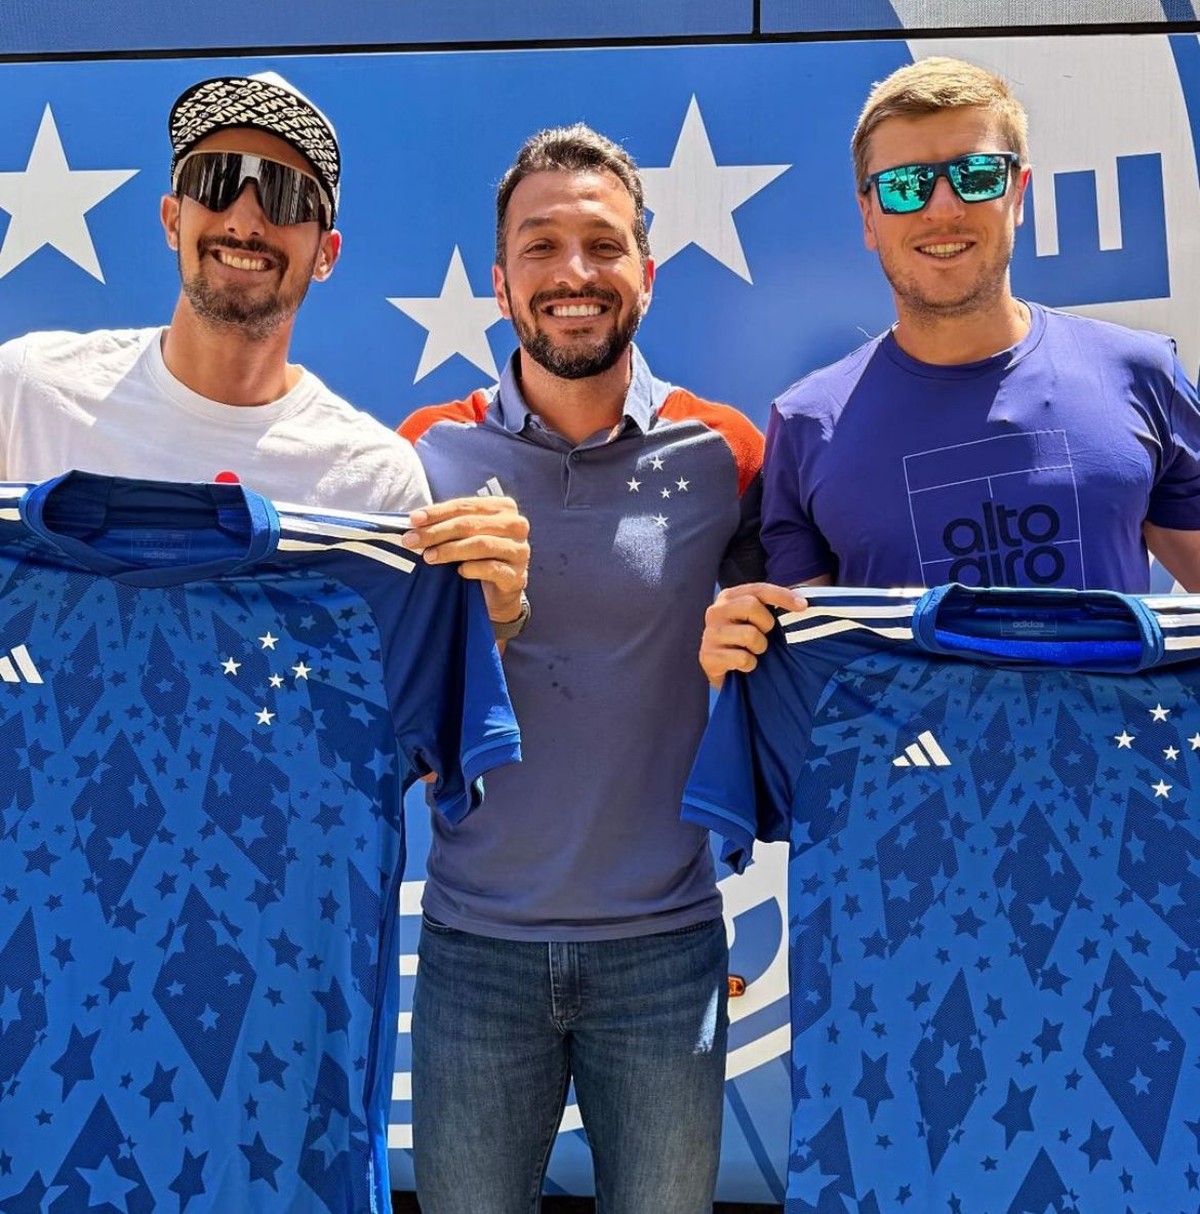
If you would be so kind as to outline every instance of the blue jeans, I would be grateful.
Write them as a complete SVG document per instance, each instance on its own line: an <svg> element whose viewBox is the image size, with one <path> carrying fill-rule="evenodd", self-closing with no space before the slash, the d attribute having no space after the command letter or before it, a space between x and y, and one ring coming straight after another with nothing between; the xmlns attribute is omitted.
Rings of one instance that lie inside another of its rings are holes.
<svg viewBox="0 0 1200 1214"><path fill-rule="evenodd" d="M727 943L721 918L662 934L625 939L552 944L494 939L456 930L426 918L422 926L412 1020L414 1167L422 1214L528 1214L539 1209L543 1178L572 1078L594 1164L598 1214L700 1214L710 1212L719 1156L727 1031Z"/></svg>

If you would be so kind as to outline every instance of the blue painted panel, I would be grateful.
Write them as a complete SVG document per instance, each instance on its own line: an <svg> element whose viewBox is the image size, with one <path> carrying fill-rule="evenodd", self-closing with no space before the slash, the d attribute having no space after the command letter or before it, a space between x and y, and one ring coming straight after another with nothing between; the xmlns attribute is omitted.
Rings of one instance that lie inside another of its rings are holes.
<svg viewBox="0 0 1200 1214"><path fill-rule="evenodd" d="M1071 225L1062 227L1057 256L1036 258L1031 237L1037 233L1032 211L1026 218L1031 230L1014 255L1013 273L1029 296L1049 305L1101 303L1116 300L1153 299L1170 296L1167 225L1164 204L1161 156L1153 154L1117 158L1118 197L1121 205L1121 248L1102 250L1100 241L1095 172L1085 171L1058 174L1050 187L1056 190L1059 211L1076 217ZM1031 200L1038 184L1030 185Z"/></svg>
<svg viewBox="0 0 1200 1214"><path fill-rule="evenodd" d="M76 0L22 0L0 23L0 54L256 47L309 47L428 43L575 40L747 34L753 30L753 0L609 0L603 5L545 0L343 0L334 7L325 0L292 0L287 4L248 4L241 0L210 0L205 4L163 4L156 0L111 0L103 4L84 4Z"/></svg>
<svg viewBox="0 0 1200 1214"><path fill-rule="evenodd" d="M851 30L866 30L881 31L902 29L905 25L888 0L763 0L761 12L762 33L796 32L827 32Z"/></svg>
<svg viewBox="0 0 1200 1214"><path fill-rule="evenodd" d="M860 31L884 32L899 29L970 29L974 27L1027 27L1189 21L1195 18L1192 0L762 0L762 33Z"/></svg>

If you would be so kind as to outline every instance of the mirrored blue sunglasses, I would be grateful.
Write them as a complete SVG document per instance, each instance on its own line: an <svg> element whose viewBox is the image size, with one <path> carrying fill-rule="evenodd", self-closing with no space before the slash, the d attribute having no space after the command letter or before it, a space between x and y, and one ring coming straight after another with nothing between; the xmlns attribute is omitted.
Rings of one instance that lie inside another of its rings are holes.
<svg viewBox="0 0 1200 1214"><path fill-rule="evenodd" d="M892 167L869 175L860 190L865 193L874 184L881 209L886 214L901 214L919 211L929 202L939 177L945 176L958 197L965 203L989 201L1001 197L1007 190L1011 168L1019 163L1020 158L1015 152L989 152L968 154L938 162L921 162Z"/></svg>

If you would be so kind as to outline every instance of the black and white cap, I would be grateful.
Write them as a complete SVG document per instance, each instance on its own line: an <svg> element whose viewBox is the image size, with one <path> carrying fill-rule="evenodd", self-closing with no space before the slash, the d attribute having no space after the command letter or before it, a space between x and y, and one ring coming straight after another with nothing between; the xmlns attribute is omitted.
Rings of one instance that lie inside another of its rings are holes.
<svg viewBox="0 0 1200 1214"><path fill-rule="evenodd" d="M173 104L167 124L173 151L171 167L172 178L179 161L202 139L216 130L231 128L259 129L286 141L308 161L328 196L331 204L331 225L336 214L340 180L340 153L334 128L326 116L307 98L275 72L266 72L247 77L221 77L202 81L188 88Z"/></svg>

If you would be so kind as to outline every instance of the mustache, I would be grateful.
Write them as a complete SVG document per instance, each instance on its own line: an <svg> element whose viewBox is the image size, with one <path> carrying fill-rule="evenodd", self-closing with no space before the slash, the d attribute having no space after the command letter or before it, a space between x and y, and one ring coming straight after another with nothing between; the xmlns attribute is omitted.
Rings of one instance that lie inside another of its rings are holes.
<svg viewBox="0 0 1200 1214"><path fill-rule="evenodd" d="M535 310L547 304L565 301L584 303L594 303L610 306L619 305L620 299L617 293L601 287L580 291L563 288L539 292L531 297L529 305L531 310Z"/></svg>

